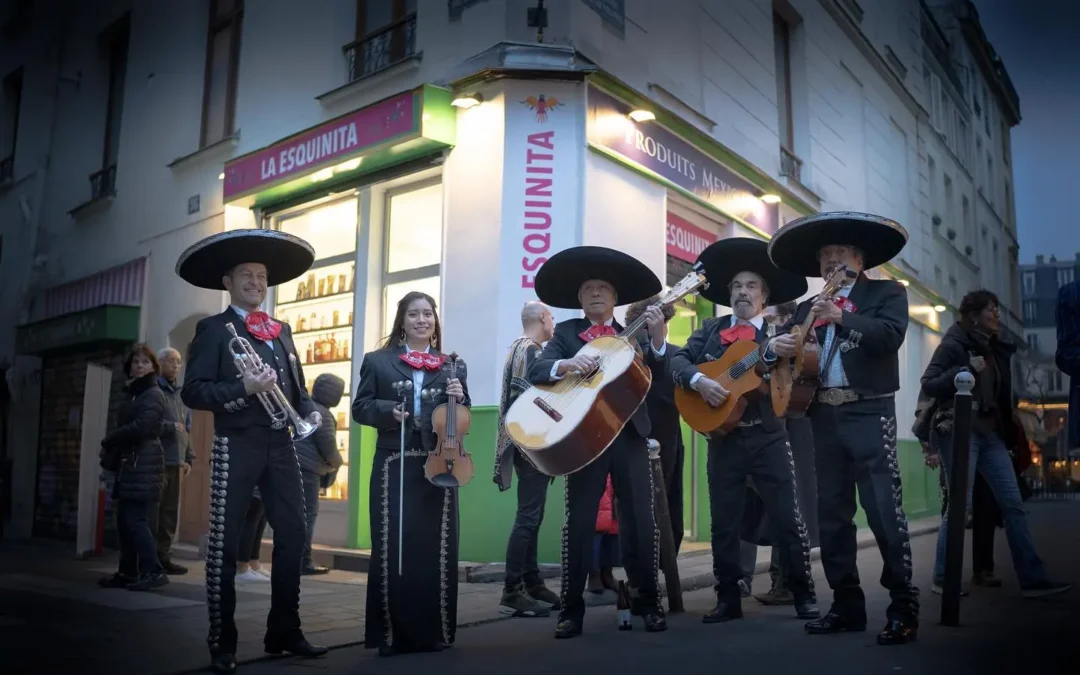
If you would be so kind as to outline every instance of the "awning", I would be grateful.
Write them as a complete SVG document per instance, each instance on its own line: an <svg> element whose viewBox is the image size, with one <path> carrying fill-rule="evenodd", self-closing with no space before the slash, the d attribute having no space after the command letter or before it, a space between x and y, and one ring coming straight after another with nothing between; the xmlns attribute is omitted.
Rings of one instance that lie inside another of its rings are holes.
<svg viewBox="0 0 1080 675"><path fill-rule="evenodd" d="M229 161L225 164L223 194L223 203L251 207L265 205L312 188L314 183L335 184L451 146L455 141L456 113L450 102L450 91L429 85L423 85L293 135L266 147Z"/></svg>
<svg viewBox="0 0 1080 675"><path fill-rule="evenodd" d="M19 327L16 333L16 351L21 354L34 355L85 344L107 342L130 343L137 341L139 336L140 307L108 305L61 316Z"/></svg>
<svg viewBox="0 0 1080 675"><path fill-rule="evenodd" d="M146 258L139 258L128 262L82 278L47 289L44 293L43 312L34 314L33 321L36 322L105 305L116 305L137 307L141 304L146 278Z"/></svg>

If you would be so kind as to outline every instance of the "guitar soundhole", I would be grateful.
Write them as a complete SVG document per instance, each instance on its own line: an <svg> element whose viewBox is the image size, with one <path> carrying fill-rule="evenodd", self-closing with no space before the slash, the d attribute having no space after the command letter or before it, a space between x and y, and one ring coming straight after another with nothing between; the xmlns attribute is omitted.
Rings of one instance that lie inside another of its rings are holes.
<svg viewBox="0 0 1080 675"><path fill-rule="evenodd" d="M534 404L536 405L555 422L560 422L563 417L558 411L553 408L545 401L538 397L534 400Z"/></svg>

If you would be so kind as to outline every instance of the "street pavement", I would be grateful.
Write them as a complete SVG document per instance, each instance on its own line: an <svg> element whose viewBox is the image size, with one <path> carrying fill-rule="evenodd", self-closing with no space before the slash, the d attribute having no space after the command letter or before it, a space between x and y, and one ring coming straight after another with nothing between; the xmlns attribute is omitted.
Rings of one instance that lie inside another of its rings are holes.
<svg viewBox="0 0 1080 675"><path fill-rule="evenodd" d="M698 618L713 600L708 590L686 593L687 614L671 617L671 629L665 634L645 634L639 624L631 634L615 632L613 608L590 608L584 637L570 641L553 641L554 619L504 620L497 612L500 583L462 583L460 587L458 645L446 653L379 659L361 647L366 576L342 571L304 579L301 606L304 629L313 642L335 647L327 658L314 661L265 658L260 646L269 599L269 583L238 585L237 617L241 639L238 655L245 673L297 672L301 668L332 673L393 673L429 667L451 672L481 673L511 667L525 675L573 667L614 666L638 673L675 664L691 673L715 670L721 658L727 672L810 672L858 664L857 673L920 671L945 665L961 675L970 664L983 663L981 674L1020 671L999 669L1012 658L1029 670L1080 646L1080 591L1054 600L1020 601L1002 532L997 537L998 567L1007 587L996 590L978 589L963 605L965 628L945 629L935 626L941 598L928 593L934 522L911 523L912 533L932 533L912 539L917 582L923 589L923 625L918 646L888 649L876 647L872 641L887 599L876 584L881 562L873 547L860 550L860 565L874 623L868 634L810 638L786 608L766 609L749 600L745 621L719 626L703 626ZM103 672L112 675L155 675L198 671L207 664L205 596L199 564L159 593L143 594L97 588L94 581L115 569L115 559L72 561L67 549L36 545L6 544L0 547L0 675ZM1043 556L1055 576L1080 583L1080 502L1032 503L1032 525ZM706 551L680 558L680 574L687 589L704 588L710 583L711 558ZM824 607L829 594L818 564L814 564ZM758 571L766 569L769 549L760 550ZM757 577L755 591L767 590L768 577ZM867 533L860 533L863 546L873 544ZM1067 672L1080 673L1080 660Z"/></svg>

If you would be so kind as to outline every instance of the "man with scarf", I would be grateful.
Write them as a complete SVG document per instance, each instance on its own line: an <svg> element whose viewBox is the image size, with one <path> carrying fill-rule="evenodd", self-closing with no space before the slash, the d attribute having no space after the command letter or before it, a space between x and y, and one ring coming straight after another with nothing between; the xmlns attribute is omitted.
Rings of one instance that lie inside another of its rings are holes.
<svg viewBox="0 0 1080 675"><path fill-rule="evenodd" d="M543 520L548 489L553 479L539 472L510 439L504 428L504 416L517 397L530 386L526 377L529 365L541 352L543 344L551 339L554 329L554 319L549 307L538 301L529 301L521 310L522 335L512 344L504 365L498 422L498 435L493 480L502 492L511 488L512 474L516 472L518 479L516 516L507 547L505 585L500 604L500 613L515 617L543 617L559 607L559 596L546 587L539 574L537 558L538 532Z"/></svg>

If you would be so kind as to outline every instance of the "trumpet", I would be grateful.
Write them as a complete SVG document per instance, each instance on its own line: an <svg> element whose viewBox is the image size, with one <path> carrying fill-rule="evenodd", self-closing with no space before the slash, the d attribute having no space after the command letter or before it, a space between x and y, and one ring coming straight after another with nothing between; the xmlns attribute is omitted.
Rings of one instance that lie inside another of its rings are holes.
<svg viewBox="0 0 1080 675"><path fill-rule="evenodd" d="M294 441L302 440L316 431L319 425L313 421L314 414L308 419L301 418L276 383L270 391L257 393L256 396L272 420L271 429L280 430L290 421L292 425L291 435ZM257 375L264 371L267 367L247 339L240 337L232 324L228 322L227 327L232 337L227 346L239 373L237 378L243 378L245 374Z"/></svg>

